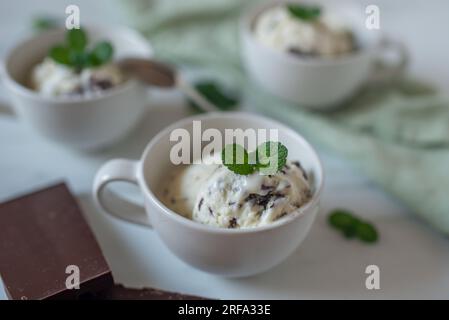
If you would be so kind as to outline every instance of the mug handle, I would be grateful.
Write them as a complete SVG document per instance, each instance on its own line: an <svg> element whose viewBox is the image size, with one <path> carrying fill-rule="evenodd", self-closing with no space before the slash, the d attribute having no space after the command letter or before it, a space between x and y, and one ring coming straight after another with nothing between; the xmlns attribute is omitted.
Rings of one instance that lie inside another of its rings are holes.
<svg viewBox="0 0 449 320"><path fill-rule="evenodd" d="M7 100L0 99L0 115L4 115L13 116L15 115L14 111L10 104L9 104ZM5 63L4 59L0 58L0 84L3 85L5 85L3 83L6 71L5 68Z"/></svg>
<svg viewBox="0 0 449 320"><path fill-rule="evenodd" d="M94 179L93 190L93 196L96 203L103 211L117 218L130 222L152 228L152 226L146 213L143 207L124 199L106 188L109 183L118 181L127 182L138 185L137 176L137 172L139 165L138 161L123 159L115 159L107 162L99 169Z"/></svg>
<svg viewBox="0 0 449 320"><path fill-rule="evenodd" d="M409 55L408 51L405 46L402 42L385 37L380 40L374 60L374 64L377 70L371 80L374 82L384 83L396 80L402 76L409 63ZM396 61L392 62L388 62L385 57L388 53L392 54L396 56Z"/></svg>

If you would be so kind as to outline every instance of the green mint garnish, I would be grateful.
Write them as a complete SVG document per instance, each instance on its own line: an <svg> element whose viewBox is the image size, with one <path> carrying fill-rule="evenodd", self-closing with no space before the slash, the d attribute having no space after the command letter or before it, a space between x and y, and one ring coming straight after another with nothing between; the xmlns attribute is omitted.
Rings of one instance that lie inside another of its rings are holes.
<svg viewBox="0 0 449 320"><path fill-rule="evenodd" d="M88 39L87 35L83 29L72 29L67 31L65 44L59 44L50 49L49 55L55 62L69 66L79 71L88 67L96 67L106 63L107 62L112 59L113 53L113 47L109 42L103 41L95 44L92 50L87 50Z"/></svg>
<svg viewBox="0 0 449 320"><path fill-rule="evenodd" d="M34 29L37 31L42 31L59 27L61 25L61 21L58 19L53 17L47 16L40 16L42 17L37 17L34 19L32 24Z"/></svg>
<svg viewBox="0 0 449 320"><path fill-rule="evenodd" d="M378 239L378 235L377 231L373 225L369 223L363 222L361 222L357 225L356 230L356 234L359 239L365 242L372 243L376 242Z"/></svg>
<svg viewBox="0 0 449 320"><path fill-rule="evenodd" d="M288 150L284 145L279 142L268 141L258 146L257 151L257 168L268 168L272 166L276 167L276 172L280 170L285 166L288 154Z"/></svg>
<svg viewBox="0 0 449 320"><path fill-rule="evenodd" d="M64 46L58 45L50 49L49 55L52 59L58 63L66 65L70 65L70 50Z"/></svg>
<svg viewBox="0 0 449 320"><path fill-rule="evenodd" d="M321 14L321 8L317 6L308 5L296 4L289 4L288 3L287 8L291 15L302 20L307 21L313 21L317 19Z"/></svg>
<svg viewBox="0 0 449 320"><path fill-rule="evenodd" d="M70 51L69 54L69 60L70 64L69 65L74 67L77 70L82 70L87 64L88 57L87 53L86 53L82 51Z"/></svg>
<svg viewBox="0 0 449 320"><path fill-rule="evenodd" d="M113 48L112 46L109 42L103 41L96 44L89 55L89 65L96 66L100 65L108 61L112 58L113 54Z"/></svg>
<svg viewBox="0 0 449 320"><path fill-rule="evenodd" d="M341 231L346 238L351 238L356 237L360 240L369 243L375 243L378 239L378 233L375 227L371 224L358 218L352 213L348 211L339 209L333 211L329 214L328 219L329 224L338 230Z"/></svg>
<svg viewBox="0 0 449 320"><path fill-rule="evenodd" d="M70 50L78 52L83 52L85 49L87 45L87 36L83 29L71 29L67 31L66 36L66 42Z"/></svg>
<svg viewBox="0 0 449 320"><path fill-rule="evenodd" d="M225 166L230 170L237 174L244 175L248 175L254 172L255 168L254 164L249 164L249 158L248 153L245 148L238 144L228 144L222 151L222 161Z"/></svg>
<svg viewBox="0 0 449 320"><path fill-rule="evenodd" d="M220 110L225 111L231 110L236 108L238 104L238 99L235 95L231 94L222 88L222 86L214 81L207 80L197 82L194 86L197 91L206 99ZM202 112L202 109L192 101L189 101L189 106L197 112Z"/></svg>
<svg viewBox="0 0 449 320"><path fill-rule="evenodd" d="M222 152L222 162L227 168L237 174L246 175L253 173L257 170L262 174L274 174L283 168L285 165L288 153L287 148L282 144L278 142L270 142L261 143L255 151L249 154L244 147L238 144L232 144L226 145Z"/></svg>

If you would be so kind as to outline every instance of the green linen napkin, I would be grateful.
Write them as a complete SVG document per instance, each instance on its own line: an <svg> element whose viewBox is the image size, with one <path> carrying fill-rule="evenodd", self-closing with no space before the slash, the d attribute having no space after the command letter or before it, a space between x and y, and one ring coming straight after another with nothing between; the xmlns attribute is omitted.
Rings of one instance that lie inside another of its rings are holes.
<svg viewBox="0 0 449 320"><path fill-rule="evenodd" d="M298 130L314 143L318 143L350 159L356 166L389 192L400 199L425 220L443 232L449 233L449 101L432 93L428 88L412 81L403 80L392 83L387 87L367 87L356 97L339 109L331 112L311 112L271 96L248 81L243 71L239 54L238 21L245 8L257 1L225 0L197 0L169 1L136 0L122 3L130 14L132 23L150 39L158 58L175 63L206 68L220 79L243 91L256 110L284 122Z"/></svg>

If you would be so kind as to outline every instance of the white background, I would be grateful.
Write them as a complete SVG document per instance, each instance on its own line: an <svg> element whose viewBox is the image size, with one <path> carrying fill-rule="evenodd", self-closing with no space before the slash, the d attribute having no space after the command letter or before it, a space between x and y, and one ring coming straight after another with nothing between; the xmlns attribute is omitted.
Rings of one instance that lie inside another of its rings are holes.
<svg viewBox="0 0 449 320"><path fill-rule="evenodd" d="M0 102L0 201L4 200L63 179L68 182L72 190L78 197L88 220L98 239L112 270L116 281L133 287L152 286L210 297L227 299L254 298L449 298L449 240L423 223L406 208L351 168L347 161L320 150L327 174L327 180L321 212L310 234L301 247L283 264L266 273L246 279L224 279L199 272L182 263L168 251L152 231L110 219L93 208L89 194L94 173L105 160L115 157L137 158L147 141L164 126L185 115L180 94L155 93L148 116L137 130L117 147L101 153L82 154L44 141L5 112L7 103ZM378 4L381 9L381 28L405 42L412 54L411 73L435 84L445 93L449 93L449 43L447 33L449 29L449 2L444 0L398 1L362 1L367 4ZM114 1L33 1L0 1L0 58L20 37L29 32L32 17L40 13L63 14L66 4L79 4L82 14L82 21L121 23L125 21ZM326 225L326 213L335 206L349 208L376 224L382 237L377 245L369 246L353 241L346 241ZM379 265L381 273L381 289L376 291L365 290L365 267L370 264ZM0 101L7 100L0 87ZM0 299L5 297L0 283Z"/></svg>

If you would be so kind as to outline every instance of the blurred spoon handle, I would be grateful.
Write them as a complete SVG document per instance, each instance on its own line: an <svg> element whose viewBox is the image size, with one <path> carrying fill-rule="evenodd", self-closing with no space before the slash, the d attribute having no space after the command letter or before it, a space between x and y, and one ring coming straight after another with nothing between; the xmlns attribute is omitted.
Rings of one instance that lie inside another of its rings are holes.
<svg viewBox="0 0 449 320"><path fill-rule="evenodd" d="M125 73L137 78L140 81L149 85L164 88L177 88L180 90L202 110L207 112L218 111L219 109L202 96L186 79L184 79L176 69L168 64L150 59L136 58L126 58L117 62L117 64Z"/></svg>
<svg viewBox="0 0 449 320"><path fill-rule="evenodd" d="M219 110L215 105L211 103L200 94L198 92L193 86L180 75L178 74L176 81L176 87L182 92L200 108L204 111L207 112L212 112L219 111Z"/></svg>
<svg viewBox="0 0 449 320"><path fill-rule="evenodd" d="M164 63L153 60L140 58L126 58L117 62L117 64L123 72L131 76L136 78L140 81L149 85L166 88L171 88L175 86L176 82L176 70L169 65Z"/></svg>

